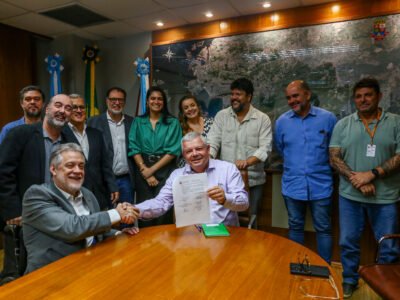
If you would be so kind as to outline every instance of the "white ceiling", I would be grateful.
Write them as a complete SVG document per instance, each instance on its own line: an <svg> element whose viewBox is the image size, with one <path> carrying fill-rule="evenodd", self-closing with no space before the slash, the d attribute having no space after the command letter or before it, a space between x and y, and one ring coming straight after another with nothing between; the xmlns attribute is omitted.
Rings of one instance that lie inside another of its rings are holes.
<svg viewBox="0 0 400 300"><path fill-rule="evenodd" d="M164 29L178 26L252 14L267 12L289 8L312 5L335 1L333 0L268 0L273 5L268 9L262 8L262 0L137 0L80 0L76 1L66 0L0 0L0 22L8 25L50 37L57 37L68 34L75 34L84 38L95 40L120 37L148 31L160 30L155 23L162 20L165 24ZM82 28L76 27L37 13L71 4L78 4L97 13L113 20L114 22ZM204 13L210 11L215 15L211 18L206 18Z"/></svg>

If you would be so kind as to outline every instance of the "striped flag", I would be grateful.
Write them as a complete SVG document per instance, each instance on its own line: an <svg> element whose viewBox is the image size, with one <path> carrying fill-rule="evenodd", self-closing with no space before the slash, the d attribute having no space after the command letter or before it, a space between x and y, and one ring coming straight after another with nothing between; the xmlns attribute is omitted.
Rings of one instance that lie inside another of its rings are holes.
<svg viewBox="0 0 400 300"><path fill-rule="evenodd" d="M83 50L83 59L86 65L85 89L85 93L84 98L85 96L86 111L87 117L95 116L99 114L99 110L97 100L97 96L95 82L95 66L99 61L98 54L99 50L97 46L86 46Z"/></svg>

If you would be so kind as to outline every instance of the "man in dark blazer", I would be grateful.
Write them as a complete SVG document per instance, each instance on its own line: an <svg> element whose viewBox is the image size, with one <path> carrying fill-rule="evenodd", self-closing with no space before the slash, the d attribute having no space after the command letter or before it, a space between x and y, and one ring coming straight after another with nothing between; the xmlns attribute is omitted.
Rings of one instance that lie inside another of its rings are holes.
<svg viewBox="0 0 400 300"><path fill-rule="evenodd" d="M68 141L76 143L81 146L85 156L85 178L83 186L92 191L98 201L101 210L107 209L111 207L110 199L114 203L118 201L119 195L118 188L114 174L112 170L112 158L105 146L102 134L99 130L92 128L86 126L86 110L84 98L77 94L71 94L70 97L72 101L72 113L68 125L64 126L63 131Z"/></svg>
<svg viewBox="0 0 400 300"><path fill-rule="evenodd" d="M7 225L12 225L21 226L22 217L22 199L25 192L31 185L35 184L50 183L51 177L49 170L49 159L52 148L57 145L66 141L61 132L64 125L68 122L72 109L72 103L70 99L67 95L59 94L50 99L45 111L45 116L42 123L38 123L31 125L23 125L13 128L7 135L0 147L0 215ZM5 237L5 245L3 278L8 277L7 281L9 281L14 277L18 277L18 271L15 266L14 259L12 239Z"/></svg>
<svg viewBox="0 0 400 300"><path fill-rule="evenodd" d="M133 118L128 115L122 113L125 106L126 96L126 92L121 88L117 87L113 87L108 90L106 99L107 111L99 116L93 117L88 120L88 127L96 128L102 132L107 149L112 153L113 170L119 189L119 200L133 203L134 193L134 171L133 160L127 156L129 141L128 137Z"/></svg>
<svg viewBox="0 0 400 300"><path fill-rule="evenodd" d="M82 186L84 180L85 158L80 146L75 143L68 143L57 146L52 153L50 159L50 170L53 180L50 184L32 185L26 192L23 199L23 233L28 255L26 274L79 250L91 246L109 236L114 236L119 232L111 228L112 225L121 222L132 224L138 216L138 211L128 203L118 204L115 209L100 211L96 198L90 191ZM127 228L122 231L132 234L137 233L136 228Z"/></svg>

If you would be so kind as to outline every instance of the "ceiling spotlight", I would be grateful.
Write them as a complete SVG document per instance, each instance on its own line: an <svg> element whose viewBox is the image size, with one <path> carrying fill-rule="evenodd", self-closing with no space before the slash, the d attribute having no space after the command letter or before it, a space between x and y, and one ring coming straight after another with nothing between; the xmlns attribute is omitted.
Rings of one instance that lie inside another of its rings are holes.
<svg viewBox="0 0 400 300"><path fill-rule="evenodd" d="M271 3L270 2L266 2L261 5L265 8L270 8L271 7Z"/></svg>
<svg viewBox="0 0 400 300"><path fill-rule="evenodd" d="M207 18L210 18L214 16L212 13L213 12L206 12L205 15Z"/></svg>
<svg viewBox="0 0 400 300"><path fill-rule="evenodd" d="M164 25L165 24L161 21L157 21L156 24L158 27L163 27Z"/></svg>
<svg viewBox="0 0 400 300"><path fill-rule="evenodd" d="M338 5L333 5L332 8L332 12L335 13L339 12L340 10L340 6Z"/></svg>

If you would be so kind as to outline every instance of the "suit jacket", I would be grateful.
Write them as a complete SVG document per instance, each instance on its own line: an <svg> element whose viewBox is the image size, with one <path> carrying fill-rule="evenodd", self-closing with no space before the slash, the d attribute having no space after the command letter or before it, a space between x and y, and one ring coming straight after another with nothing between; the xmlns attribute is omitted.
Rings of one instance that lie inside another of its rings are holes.
<svg viewBox="0 0 400 300"><path fill-rule="evenodd" d="M45 177L45 148L43 135L42 122L30 125L22 125L12 129L8 134L0 146L0 212L1 216L4 221L21 216L22 210L22 199L25 192L31 185L44 183ZM62 143L65 142L65 136L61 134Z"/></svg>
<svg viewBox="0 0 400 300"><path fill-rule="evenodd" d="M112 140L111 133L108 122L107 117L107 112L100 115L90 118L87 123L89 127L95 128L99 130L103 133L104 141L110 152L113 158L114 153ZM131 116L124 114L125 137L126 147L126 152L129 153L129 134L133 119ZM133 187L135 186L134 181L134 166L133 159L128 157L129 175L130 175L131 183Z"/></svg>
<svg viewBox="0 0 400 300"><path fill-rule="evenodd" d="M86 162L85 167L85 177L83 186L92 191L99 203L100 208L103 209L110 207L110 193L119 191L115 180L115 176L112 170L112 159L110 159L110 155L104 144L104 140L100 131L94 128L86 127L86 133L88 138L89 148L89 158ZM63 132L67 141L79 144L79 143L72 130L67 124L63 129Z"/></svg>
<svg viewBox="0 0 400 300"><path fill-rule="evenodd" d="M78 216L70 202L62 194L53 183L49 184L34 185L28 189L23 199L23 237L27 251L27 265L26 274L81 249L85 248L86 244L85 238L91 236L95 235L98 241L102 241L105 237L115 235L116 230L112 230L110 217L106 211L100 211L96 198L90 191L83 187L80 189L83 195L84 201L91 213L90 215L84 216Z"/></svg>

